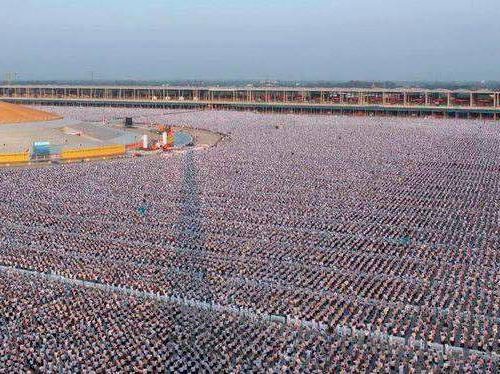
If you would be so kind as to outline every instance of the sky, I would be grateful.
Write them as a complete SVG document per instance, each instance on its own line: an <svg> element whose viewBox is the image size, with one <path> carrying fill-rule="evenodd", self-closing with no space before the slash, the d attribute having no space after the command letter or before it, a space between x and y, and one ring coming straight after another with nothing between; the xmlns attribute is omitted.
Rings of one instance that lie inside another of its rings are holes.
<svg viewBox="0 0 500 374"><path fill-rule="evenodd" d="M394 80L461 81L500 80L500 0L203 0L0 0L0 81L6 72L17 72L21 80L109 79L160 80L189 79L228 79L327 80Z"/></svg>

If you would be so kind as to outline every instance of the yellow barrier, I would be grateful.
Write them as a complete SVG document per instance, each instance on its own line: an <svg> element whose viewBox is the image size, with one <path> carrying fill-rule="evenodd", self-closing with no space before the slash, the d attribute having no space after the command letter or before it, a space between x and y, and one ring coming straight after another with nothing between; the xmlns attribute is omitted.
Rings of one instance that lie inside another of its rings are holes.
<svg viewBox="0 0 500 374"><path fill-rule="evenodd" d="M61 154L61 160L76 160L90 158L106 157L117 156L125 154L125 145L113 145L111 146L107 146L91 148L87 148L67 150L63 150Z"/></svg>
<svg viewBox="0 0 500 374"><path fill-rule="evenodd" d="M0 164L9 164L22 163L29 162L30 158L29 152L25 152L21 153L0 154Z"/></svg>

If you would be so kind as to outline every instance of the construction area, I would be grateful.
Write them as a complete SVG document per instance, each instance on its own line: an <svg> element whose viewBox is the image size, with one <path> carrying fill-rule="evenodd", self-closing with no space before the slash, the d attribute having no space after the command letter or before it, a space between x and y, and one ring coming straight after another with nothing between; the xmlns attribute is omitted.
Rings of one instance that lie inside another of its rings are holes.
<svg viewBox="0 0 500 374"><path fill-rule="evenodd" d="M177 136L172 127L162 125L155 128L140 127L132 126L132 117L128 127L119 119L105 123L81 121L63 117L50 112L37 110L28 107L0 102L0 165L8 165L47 162L60 162L124 156L136 152L166 151L182 147L191 143L193 139L187 134L181 133Z"/></svg>

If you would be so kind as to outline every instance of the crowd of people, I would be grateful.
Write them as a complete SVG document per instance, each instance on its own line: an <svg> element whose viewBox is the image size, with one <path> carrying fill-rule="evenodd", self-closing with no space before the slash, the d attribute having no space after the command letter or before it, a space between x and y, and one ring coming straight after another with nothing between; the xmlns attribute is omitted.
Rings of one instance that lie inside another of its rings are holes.
<svg viewBox="0 0 500 374"><path fill-rule="evenodd" d="M478 370L496 371L495 363L474 355L469 357L453 356L432 351L416 351L404 346L392 346L364 338L344 338L324 332L295 328L277 323L264 323L222 312L209 312L172 304L166 304L131 296L66 285L37 277L8 271L0 274L2 321L0 343L0 366L14 372L154 372L161 371L190 373L209 372L326 372L342 370L352 372L390 370L412 372L432 367L444 370L454 367L469 371Z"/></svg>
<svg viewBox="0 0 500 374"><path fill-rule="evenodd" d="M500 224L498 219L500 180L500 126L493 122L455 120L283 115L213 111L170 111L154 109L80 108L45 108L67 117L89 121L132 116L138 121L207 129L227 134L229 139L206 151L187 149L182 153L35 168L0 169L0 265L147 292L321 323L327 330L311 331L277 323L249 321L241 316L142 300L48 282L42 277L1 274L0 285L8 296L1 301L9 316L3 327L7 335L0 348L0 366L76 370L88 361L94 370L108 366L147 370L149 364L181 371L258 370L268 367L277 370L329 371L336 368L405 370L450 368L469 371L498 369L500 349ZM363 341L337 334L339 325L367 332ZM395 346L372 341L372 333L402 339L406 344ZM437 351L435 346L452 347L459 353L453 355ZM29 351L44 347L37 360L28 361ZM64 336L72 336L73 347L65 346ZM422 342L420 349L408 342Z"/></svg>

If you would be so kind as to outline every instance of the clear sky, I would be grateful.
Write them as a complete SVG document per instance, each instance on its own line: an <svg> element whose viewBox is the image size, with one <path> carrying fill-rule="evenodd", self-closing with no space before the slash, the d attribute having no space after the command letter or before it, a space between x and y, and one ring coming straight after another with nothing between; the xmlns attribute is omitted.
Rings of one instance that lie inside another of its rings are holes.
<svg viewBox="0 0 500 374"><path fill-rule="evenodd" d="M223 79L356 80L500 80L500 0L203 0L0 0L0 74L10 71L17 71L22 79L89 79L93 70L97 79Z"/></svg>

